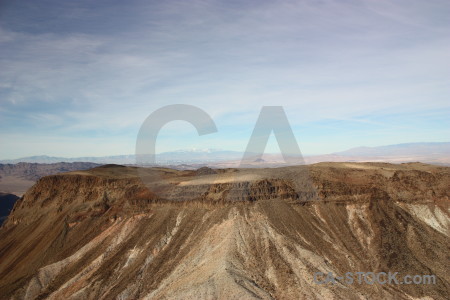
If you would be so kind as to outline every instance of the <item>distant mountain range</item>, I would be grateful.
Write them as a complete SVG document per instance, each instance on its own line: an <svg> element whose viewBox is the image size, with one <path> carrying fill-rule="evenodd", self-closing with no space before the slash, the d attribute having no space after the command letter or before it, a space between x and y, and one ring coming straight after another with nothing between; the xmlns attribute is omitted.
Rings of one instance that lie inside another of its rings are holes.
<svg viewBox="0 0 450 300"><path fill-rule="evenodd" d="M0 161L0 192L4 192L21 195L41 177L64 172L89 169L100 165L107 164L135 165L135 155L119 155L117 156L65 158L61 157L39 156L28 157L12 160L6 160ZM305 156L304 161L308 164L323 162L388 162L393 163L420 162L438 165L450 165L450 142L444 143L414 143L391 145L376 147L359 147L340 152L322 155ZM206 149L207 150L182 150L157 154L157 164L167 167L178 169L196 169L206 166L214 168L226 168L239 167L243 156L243 152ZM255 157L255 160L245 165L251 167L276 167L285 165L281 154L264 154L262 159Z"/></svg>
<svg viewBox="0 0 450 300"><path fill-rule="evenodd" d="M348 156L370 156L374 157L379 156L391 156L398 155L403 156L408 155L412 156L417 155L426 155L431 156L450 155L450 142L444 142L442 143L408 143L391 145L375 147L359 147L350 149L345 151L334 153L335 155Z"/></svg>
<svg viewBox="0 0 450 300"><path fill-rule="evenodd" d="M307 164L326 161L371 161L402 162L420 161L427 163L443 164L447 165L450 164L450 142L441 142L437 143L410 143L373 147L359 147L350 149L345 151L321 155L308 155L304 157ZM205 165L223 167L238 165L244 152L208 149L202 150L181 150L157 154L157 163L161 165L174 166L186 164L191 165ZM77 157L73 158L57 157L44 156L33 156L10 160L0 160L1 164L15 164L21 162L46 164L64 162L89 162L99 164L120 164L131 165L136 163L135 159L135 155L125 155L94 157ZM257 162L267 162L267 156L273 163L278 163L282 162L282 158L280 154L266 154L264 159Z"/></svg>
<svg viewBox="0 0 450 300"><path fill-rule="evenodd" d="M442 142L440 143L409 143L372 147L359 147L340 152L324 155L320 155L305 157L305 161L309 164L326 161L335 162L383 162L396 163L419 162L440 165L445 165L450 166L450 142Z"/></svg>
<svg viewBox="0 0 450 300"><path fill-rule="evenodd" d="M206 150L181 150L161 153L156 155L158 164L163 164L165 165L170 164L193 163L207 163L219 161L241 159L243 152L219 150L204 149ZM124 155L95 157L77 157L73 158L57 157L43 155L41 156L33 156L10 160L0 160L0 163L7 164L13 164L21 162L34 163L47 163L70 162L89 162L101 164L135 164L136 162L135 155Z"/></svg>

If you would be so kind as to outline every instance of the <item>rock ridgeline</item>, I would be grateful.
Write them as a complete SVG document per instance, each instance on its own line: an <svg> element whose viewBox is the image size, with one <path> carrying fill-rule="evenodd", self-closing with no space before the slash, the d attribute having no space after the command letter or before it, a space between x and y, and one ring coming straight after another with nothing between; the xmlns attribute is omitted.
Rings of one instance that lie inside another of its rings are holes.
<svg viewBox="0 0 450 300"><path fill-rule="evenodd" d="M415 163L397 165L377 163L321 163L316 165L268 169L241 169L184 171L159 168L147 169L148 177L154 179L149 190L138 175L138 168L109 166L41 178L16 204L12 213L0 231L0 292L7 299L181 299L313 299L356 299L365 298L404 299L419 298L446 299L450 286L450 277L443 262L448 260L450 217L450 168ZM314 272L341 274L358 271L385 272L393 271L402 274L435 274L438 281L433 285L399 285L339 284L318 285L313 282Z"/></svg>

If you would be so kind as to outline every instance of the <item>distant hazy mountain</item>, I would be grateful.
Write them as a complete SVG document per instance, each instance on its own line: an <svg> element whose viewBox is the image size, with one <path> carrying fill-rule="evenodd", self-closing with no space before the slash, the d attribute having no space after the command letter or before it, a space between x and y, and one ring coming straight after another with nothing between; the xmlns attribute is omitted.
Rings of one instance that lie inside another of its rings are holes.
<svg viewBox="0 0 450 300"><path fill-rule="evenodd" d="M191 163L205 163L226 160L231 160L240 159L243 154L242 152L219 150L206 149L204 150L181 150L161 153L156 156L158 164L168 164ZM44 155L42 156L33 156L10 160L0 160L0 163L7 163L12 164L21 162L34 163L47 163L70 162L89 162L101 164L136 164L135 155L122 155L98 157L77 157L73 158L57 157L52 157Z"/></svg>
<svg viewBox="0 0 450 300"><path fill-rule="evenodd" d="M398 162L420 161L429 163L450 164L450 142L443 142L441 143L412 143L391 145L375 147L360 147L330 154L305 156L306 163L312 163L324 161L375 161ZM181 150L161 153L156 155L157 164L169 166L177 166L185 164L190 165L206 165L224 167L238 165L243 156L243 152L209 149ZM0 162L12 164L21 162L36 163L83 162L88 162L100 164L136 164L135 155L124 155L97 157L77 157L73 158L55 157L50 157L45 156L37 156L27 157L11 160L4 160ZM266 154L272 161L279 161L283 159L280 154Z"/></svg>
<svg viewBox="0 0 450 300"><path fill-rule="evenodd" d="M115 156L93 157L76 157L72 158L62 157L55 157L44 155L39 156L33 156L7 160L0 160L0 163L5 164L15 164L21 162L29 163L50 164L64 162L88 162L102 164L114 163L129 164L134 164L135 160L134 155L121 155Z"/></svg>
<svg viewBox="0 0 450 300"><path fill-rule="evenodd" d="M389 145L385 146L373 147L360 147L354 148L341 152L333 153L334 155L349 156L389 156L398 155L405 156L409 155L413 156L420 155L450 155L450 142L443 142L441 143L409 143Z"/></svg>

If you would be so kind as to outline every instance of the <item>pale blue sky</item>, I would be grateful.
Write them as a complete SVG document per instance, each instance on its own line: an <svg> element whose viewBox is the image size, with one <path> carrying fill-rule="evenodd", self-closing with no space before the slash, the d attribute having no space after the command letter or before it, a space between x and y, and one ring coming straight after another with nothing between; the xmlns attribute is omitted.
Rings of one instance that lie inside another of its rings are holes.
<svg viewBox="0 0 450 300"><path fill-rule="evenodd" d="M310 154L328 153L358 146L373 146L409 142L450 141L450 1L443 1L198 1L56 1L0 1L0 159L37 155L68 156L98 156L134 153L135 141L140 125L151 112L167 104L184 103L198 106L211 114L220 132L198 138L193 127L178 121L164 128L156 150L165 151L188 148L215 148L244 151L262 105L283 105L303 153ZM277 148L273 140L267 150L275 152Z"/></svg>

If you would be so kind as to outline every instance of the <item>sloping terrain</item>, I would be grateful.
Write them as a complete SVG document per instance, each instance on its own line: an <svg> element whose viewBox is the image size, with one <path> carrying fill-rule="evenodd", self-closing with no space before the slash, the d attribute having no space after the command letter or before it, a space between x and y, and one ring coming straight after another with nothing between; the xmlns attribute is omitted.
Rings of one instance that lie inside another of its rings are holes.
<svg viewBox="0 0 450 300"><path fill-rule="evenodd" d="M379 163L320 163L307 168L303 166L272 169L242 169L183 171L158 168L145 169L117 166L107 166L41 178L16 204L12 213L0 231L0 295L5 299L447 299L450 291L450 276L448 272L450 243L449 235L450 217L450 168L415 163L398 165ZM409 285L353 283L317 284L312 280L315 272L331 272L337 276L350 272L397 272L401 275L436 275L436 285ZM150 184L151 191L140 180Z"/></svg>

